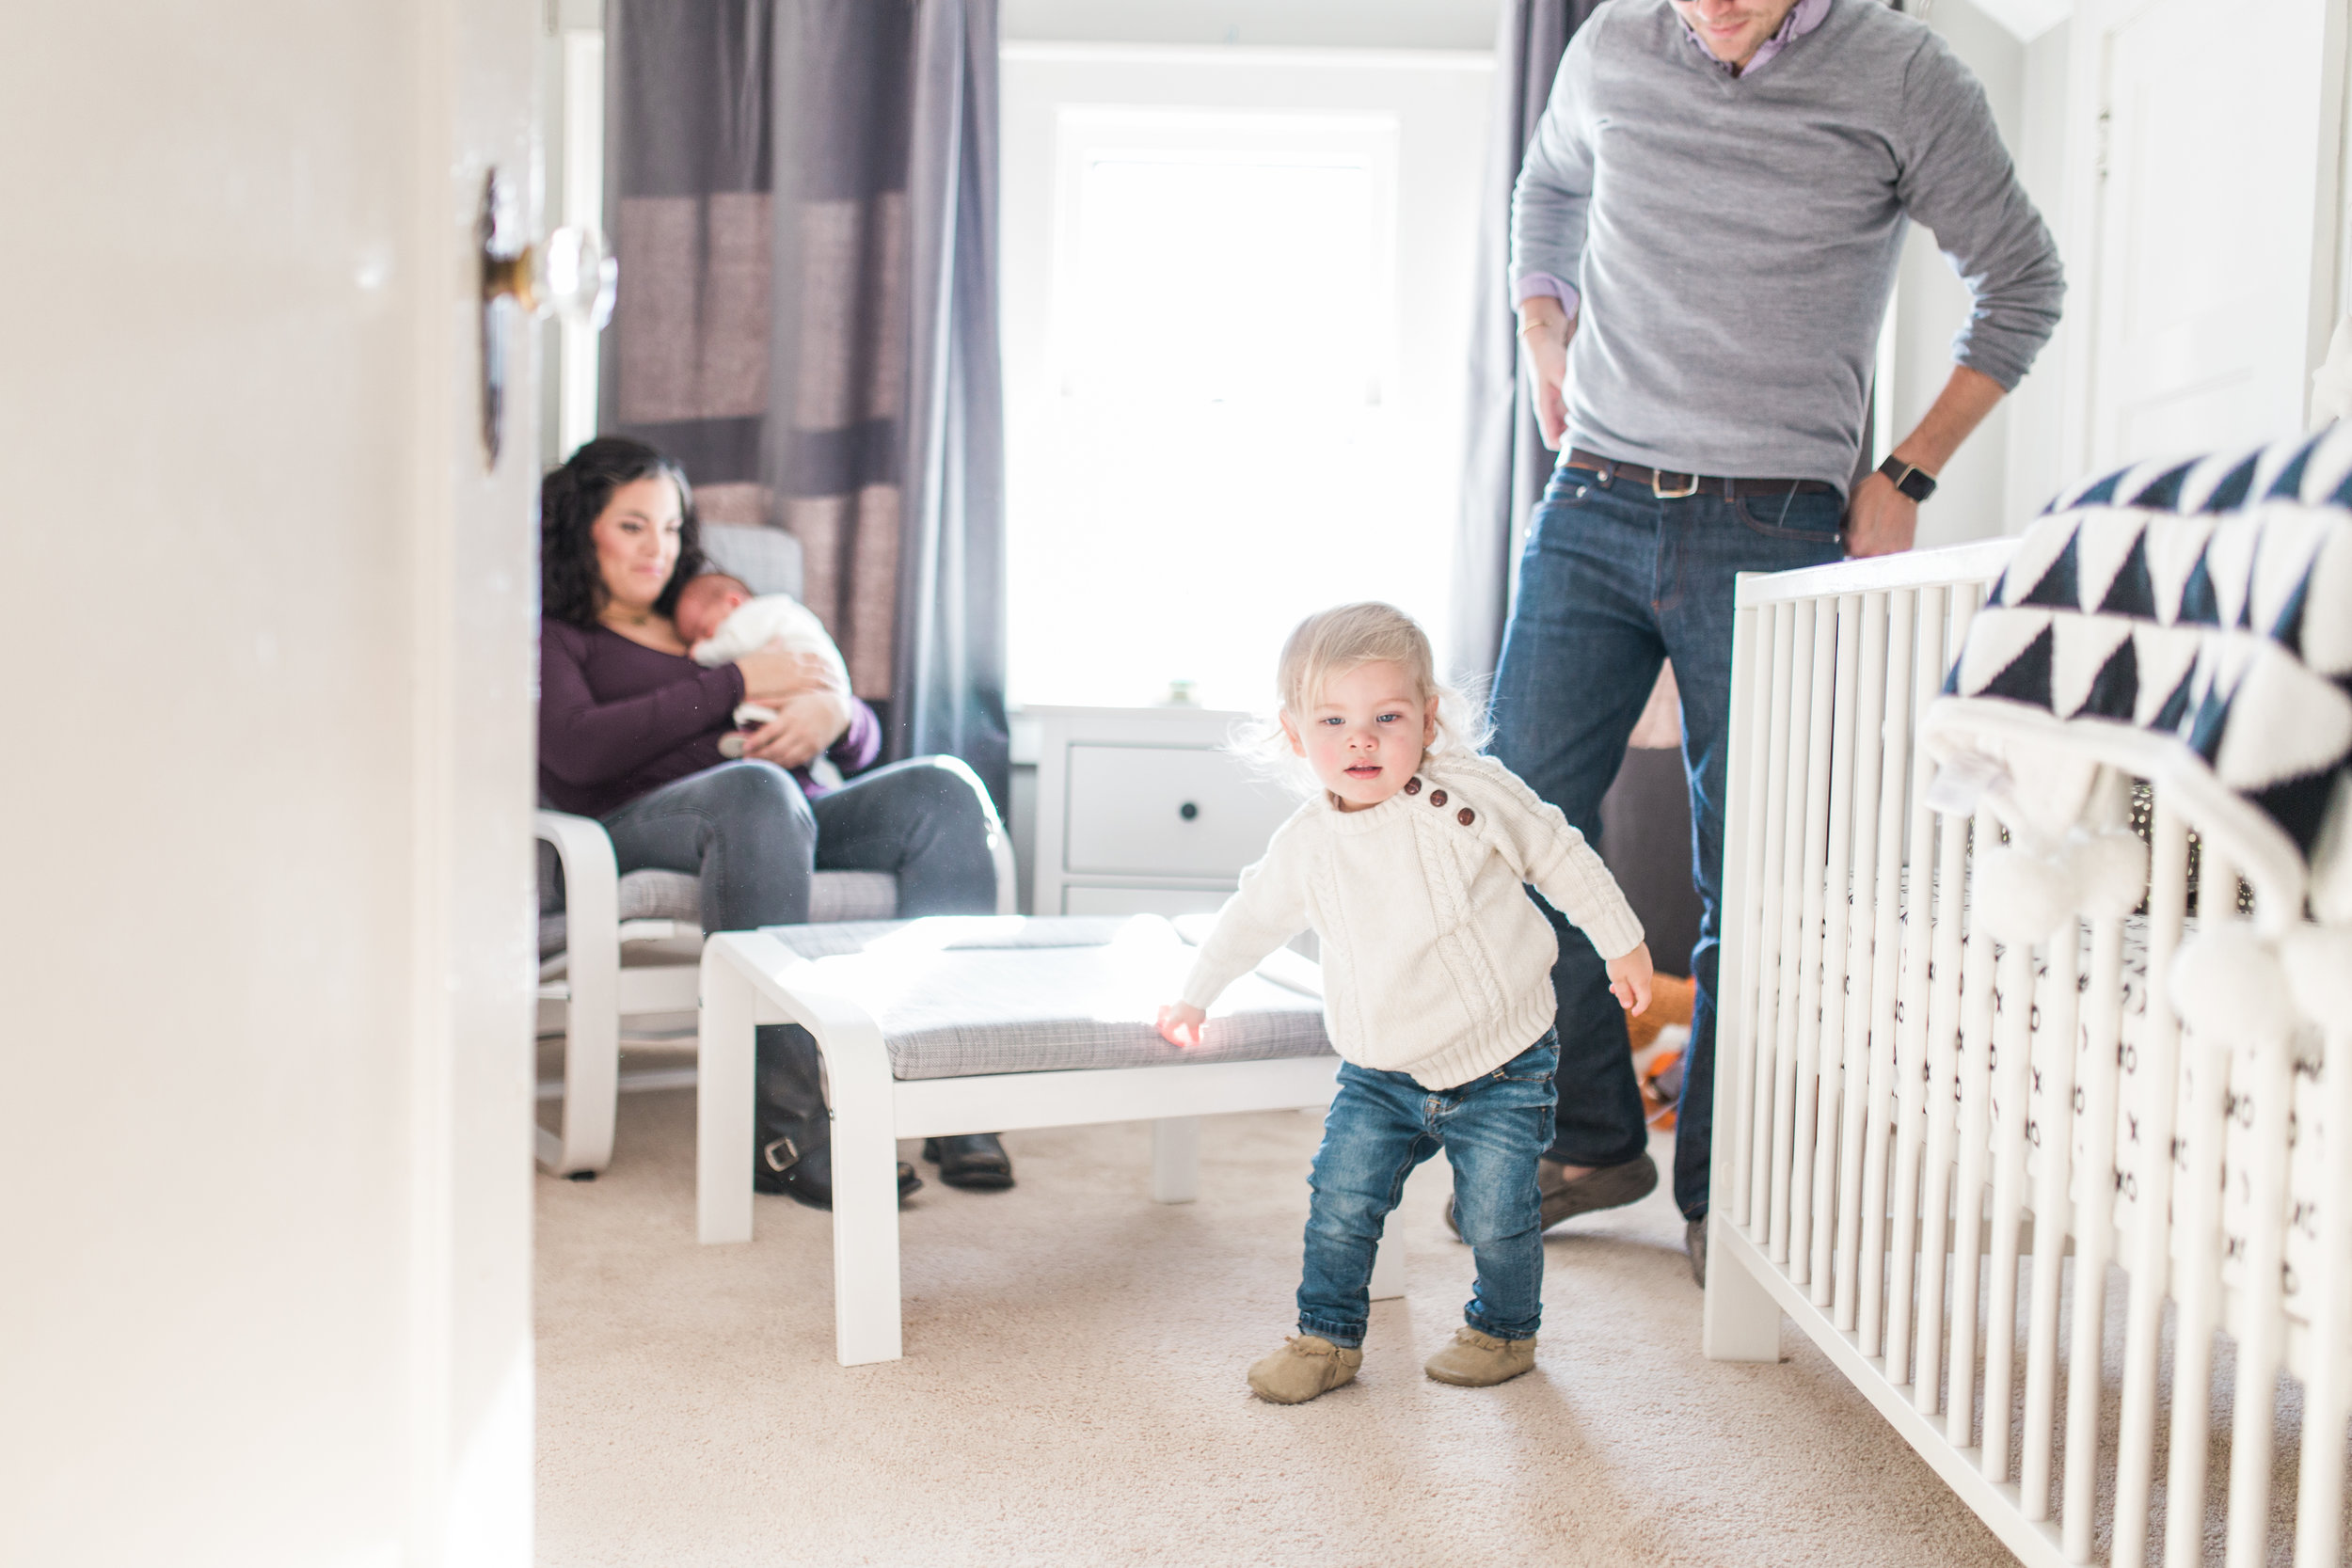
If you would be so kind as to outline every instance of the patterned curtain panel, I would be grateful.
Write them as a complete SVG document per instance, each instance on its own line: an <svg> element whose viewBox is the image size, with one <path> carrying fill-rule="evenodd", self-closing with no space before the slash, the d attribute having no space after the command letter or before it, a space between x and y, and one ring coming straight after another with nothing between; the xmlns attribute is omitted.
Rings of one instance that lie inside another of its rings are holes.
<svg viewBox="0 0 2352 1568"><path fill-rule="evenodd" d="M1003 695L1002 398L995 301L995 0L612 0L608 8L610 174L623 280L606 360L604 425L660 445L685 463L707 519L784 528L803 544L806 599L842 647L856 689L883 714L892 757L944 752L963 757L1005 804L1009 782Z"/></svg>
<svg viewBox="0 0 2352 1568"><path fill-rule="evenodd" d="M1556 454L1544 448L1518 356L1512 282L1508 275L1510 195L1569 39L1602 0L1503 0L1497 46L1497 93L1480 215L1470 353L1470 421L1454 573L1453 664L1461 674L1484 676L1495 670L1511 599L1519 531L1547 481Z"/></svg>
<svg viewBox="0 0 2352 1568"><path fill-rule="evenodd" d="M769 523L771 508L760 485L763 439L769 410L769 347L772 288L772 49L775 0L622 0L608 12L608 189L613 193L611 230L623 265L622 284L603 351L600 429L645 439L679 460L696 485L700 513L711 522Z"/></svg>

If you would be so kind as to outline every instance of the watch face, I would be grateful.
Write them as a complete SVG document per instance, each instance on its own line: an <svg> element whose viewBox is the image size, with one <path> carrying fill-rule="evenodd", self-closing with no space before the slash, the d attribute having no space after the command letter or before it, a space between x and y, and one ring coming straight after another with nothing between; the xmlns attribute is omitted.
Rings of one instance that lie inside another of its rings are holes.
<svg viewBox="0 0 2352 1568"><path fill-rule="evenodd" d="M1894 457L1889 457L1879 470L1891 480L1901 493L1915 502L1928 499L1936 488L1936 481L1923 471Z"/></svg>

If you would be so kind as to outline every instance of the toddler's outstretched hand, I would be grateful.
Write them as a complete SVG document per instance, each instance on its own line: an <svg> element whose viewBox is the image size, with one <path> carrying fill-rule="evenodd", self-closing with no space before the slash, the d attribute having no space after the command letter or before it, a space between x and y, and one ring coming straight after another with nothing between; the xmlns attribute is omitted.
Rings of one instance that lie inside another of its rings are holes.
<svg viewBox="0 0 2352 1568"><path fill-rule="evenodd" d="M1184 1048L1196 1047L1200 1044L1202 1028L1206 1015L1202 1009L1182 1003L1164 1005L1158 1011L1157 1026L1162 1037L1171 1044Z"/></svg>
<svg viewBox="0 0 2352 1568"><path fill-rule="evenodd" d="M1638 1015L1645 1010L1651 1000L1653 970L1650 955L1645 942L1624 955L1605 963L1612 992L1628 1013Z"/></svg>

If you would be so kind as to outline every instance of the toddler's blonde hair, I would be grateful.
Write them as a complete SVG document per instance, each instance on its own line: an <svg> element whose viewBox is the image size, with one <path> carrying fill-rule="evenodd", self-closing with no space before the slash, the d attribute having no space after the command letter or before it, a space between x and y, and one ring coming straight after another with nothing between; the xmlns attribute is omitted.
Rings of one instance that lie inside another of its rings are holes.
<svg viewBox="0 0 2352 1568"><path fill-rule="evenodd" d="M1438 721L1429 752L1474 755L1491 736L1483 702L1476 693L1439 677L1426 633L1406 613L1385 602L1366 601L1339 606L1309 615L1289 634L1279 659L1276 684L1279 712L1303 731L1306 719L1333 677L1368 663L1393 662L1406 672L1420 703L1438 698ZM1311 793L1320 787L1299 766L1278 717L1247 738L1273 769Z"/></svg>

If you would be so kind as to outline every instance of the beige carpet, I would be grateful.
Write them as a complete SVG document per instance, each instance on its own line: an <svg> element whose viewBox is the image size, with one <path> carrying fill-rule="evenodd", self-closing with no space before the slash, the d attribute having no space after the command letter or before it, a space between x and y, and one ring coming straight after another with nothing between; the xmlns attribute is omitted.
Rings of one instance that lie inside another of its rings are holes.
<svg viewBox="0 0 2352 1568"><path fill-rule="evenodd" d="M990 1196L929 1185L905 1210L906 1359L850 1370L833 1362L829 1217L779 1198L758 1198L755 1243L705 1249L691 1240L691 1094L627 1096L614 1166L595 1183L539 1180L539 1561L550 1565L820 1564L1542 1565L2008 1564L2014 1560L1793 1328L1779 1367L1717 1366L1697 1353L1700 1296L1688 1278L1678 1217L1662 1191L1633 1209L1569 1223L1549 1241L1546 1326L1536 1371L1495 1390L1456 1389L1427 1381L1419 1365L1457 1325L1470 1264L1438 1218L1449 1182L1440 1159L1416 1175L1390 1234L1407 1250L1410 1297L1376 1306L1360 1381L1304 1407L1268 1407L1247 1392L1242 1371L1289 1329L1316 1121L1290 1112L1213 1119L1203 1128L1201 1200L1160 1207L1147 1197L1149 1131L1139 1123L1012 1135L1021 1186Z"/></svg>

